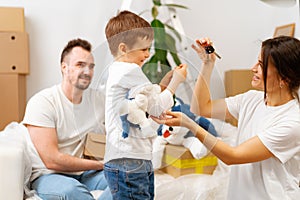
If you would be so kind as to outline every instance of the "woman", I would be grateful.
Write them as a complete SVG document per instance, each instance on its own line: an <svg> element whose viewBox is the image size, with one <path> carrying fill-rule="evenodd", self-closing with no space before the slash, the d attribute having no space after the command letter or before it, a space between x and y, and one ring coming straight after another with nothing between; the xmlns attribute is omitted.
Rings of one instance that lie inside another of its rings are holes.
<svg viewBox="0 0 300 200"><path fill-rule="evenodd" d="M159 123L164 123L169 126L183 126L189 128L211 152L228 165L232 165L228 193L228 199L246 200L261 199L299 199L300 195L299 181L300 177L300 109L298 92L300 81L300 41L291 37L283 36L267 40L262 43L261 51L257 63L252 67L253 77L251 82L253 87L263 91L252 90L245 93L224 99L212 100L210 96L210 79L216 58L214 54L206 54L204 47L213 43L207 38L197 40L195 45L191 45L203 62L201 70L197 80L191 105L191 110L201 116L226 120L234 119L238 120L238 133L236 146L232 147L212 136L182 113L166 112L168 116L162 119L153 118Z"/></svg>

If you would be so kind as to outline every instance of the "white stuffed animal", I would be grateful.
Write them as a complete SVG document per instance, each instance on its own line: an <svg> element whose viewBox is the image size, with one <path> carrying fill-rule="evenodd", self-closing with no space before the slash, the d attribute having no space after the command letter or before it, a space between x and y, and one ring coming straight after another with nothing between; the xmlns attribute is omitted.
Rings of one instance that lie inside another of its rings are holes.
<svg viewBox="0 0 300 200"><path fill-rule="evenodd" d="M162 111L159 104L156 103L159 95L161 91L160 86L156 84L149 84L135 91L129 91L128 98L130 100L128 103L127 111L123 111L122 109L126 109L125 107L121 109L120 113L126 113L125 115L121 115L122 124L123 132L122 136L125 138L128 137L130 126L133 127L140 128L142 133L146 137L151 136L157 131L151 127L151 119L148 118L146 113L150 113L155 116L156 114L160 115Z"/></svg>
<svg viewBox="0 0 300 200"><path fill-rule="evenodd" d="M189 130L184 127L169 127L165 125L163 125L162 129L163 135L156 138L154 142L153 149L153 157L152 161L153 167L154 169L158 169L162 166L161 165L163 154L165 147L166 144L181 145L185 147L190 150L191 153L195 159L200 159L208 154L206 147L194 136L195 135L189 134Z"/></svg>
<svg viewBox="0 0 300 200"><path fill-rule="evenodd" d="M147 110L148 102L147 96L143 94L137 94L135 98L129 102L128 107L128 113L127 120L133 124L138 125L142 126L140 127L145 127L149 125L146 115Z"/></svg>

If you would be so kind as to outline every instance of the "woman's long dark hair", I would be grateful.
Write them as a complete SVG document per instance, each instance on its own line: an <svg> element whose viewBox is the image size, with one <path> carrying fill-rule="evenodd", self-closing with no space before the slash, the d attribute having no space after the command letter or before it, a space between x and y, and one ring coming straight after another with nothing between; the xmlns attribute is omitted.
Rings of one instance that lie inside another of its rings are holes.
<svg viewBox="0 0 300 200"><path fill-rule="evenodd" d="M298 93L300 82L300 41L295 38L287 36L280 36L275 38L265 40L262 44L262 64L264 84L264 97L266 100L267 92L267 80L268 62L270 62L274 65L277 70L280 77L286 82L289 89L294 98L295 98L299 101L299 97Z"/></svg>

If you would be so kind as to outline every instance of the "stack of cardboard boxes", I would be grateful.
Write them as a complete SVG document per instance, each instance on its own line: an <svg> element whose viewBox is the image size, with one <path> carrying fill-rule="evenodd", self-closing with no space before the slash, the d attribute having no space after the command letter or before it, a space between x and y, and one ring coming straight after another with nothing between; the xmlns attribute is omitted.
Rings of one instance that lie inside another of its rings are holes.
<svg viewBox="0 0 300 200"><path fill-rule="evenodd" d="M28 35L25 31L25 24L24 9L15 7L0 7L0 89L1 93L0 104L0 131L8 124L13 121L21 122L25 111L26 103L26 77L29 73L29 48Z"/></svg>

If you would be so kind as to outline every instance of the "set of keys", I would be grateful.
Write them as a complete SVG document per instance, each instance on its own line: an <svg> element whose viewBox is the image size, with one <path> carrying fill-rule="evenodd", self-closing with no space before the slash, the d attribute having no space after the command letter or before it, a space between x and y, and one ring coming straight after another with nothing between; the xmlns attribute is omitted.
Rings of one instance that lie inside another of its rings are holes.
<svg viewBox="0 0 300 200"><path fill-rule="evenodd" d="M208 46L204 46L206 53L209 54L214 53L220 60L221 58L221 56L217 53L216 52L214 48L212 47L214 46L209 45Z"/></svg>

